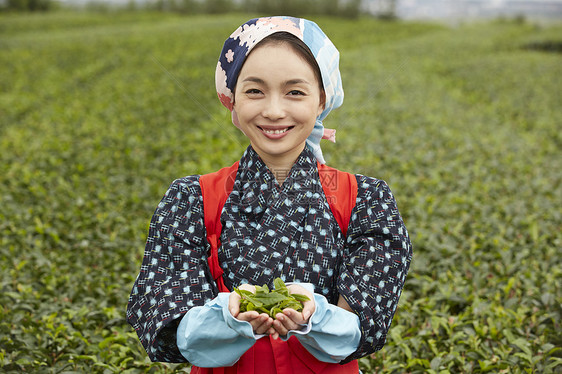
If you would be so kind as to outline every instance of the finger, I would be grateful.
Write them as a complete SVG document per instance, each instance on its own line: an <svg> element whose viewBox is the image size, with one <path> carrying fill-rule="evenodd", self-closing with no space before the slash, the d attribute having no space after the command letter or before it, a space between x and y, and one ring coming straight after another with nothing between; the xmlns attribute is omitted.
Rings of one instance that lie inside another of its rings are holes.
<svg viewBox="0 0 562 374"><path fill-rule="evenodd" d="M297 325L306 324L308 320L304 318L302 313L290 308L283 310L283 315L295 325L298 326L294 328L296 328L300 327ZM287 326L287 323L284 324Z"/></svg>
<svg viewBox="0 0 562 374"><path fill-rule="evenodd" d="M248 312L244 312L239 314L238 319L244 321L249 322L252 327L252 330L257 334L263 334L267 332L271 327L273 320L268 315L263 313L259 314L255 311L250 311Z"/></svg>
<svg viewBox="0 0 562 374"><path fill-rule="evenodd" d="M301 323L308 323L309 318L311 317L315 310L315 306L314 299L309 300L311 301L306 301L303 305L302 316L304 320L305 321Z"/></svg>
<svg viewBox="0 0 562 374"><path fill-rule="evenodd" d="M288 315L283 313L279 313L276 315L276 319L273 324L273 326L278 334L282 336L287 335L290 330L300 330L302 326L299 324L302 320L300 313L296 311L291 309L286 311L290 314Z"/></svg>
<svg viewBox="0 0 562 374"><path fill-rule="evenodd" d="M264 314L262 314L256 320L255 318L253 326L254 328L254 332L257 334L264 334L268 333L271 328L273 323L273 319L268 316Z"/></svg>
<svg viewBox="0 0 562 374"><path fill-rule="evenodd" d="M229 310L234 317L236 318L238 315L240 311L240 303L241 299L240 295L236 292L231 292L229 298ZM247 284L243 284L238 287L238 288L242 290L246 290L255 293L255 286Z"/></svg>
<svg viewBox="0 0 562 374"><path fill-rule="evenodd" d="M290 310L288 315L286 314L281 314L279 319L288 330L298 330L304 322L303 317L302 319L302 314L298 312L295 310Z"/></svg>
<svg viewBox="0 0 562 374"><path fill-rule="evenodd" d="M235 318L238 316L240 309L240 303L241 297L235 292L231 292L229 299L228 307L230 312Z"/></svg>
<svg viewBox="0 0 562 374"><path fill-rule="evenodd" d="M239 286L241 287L237 287L241 290L244 290L249 291L255 293L255 286L253 285L247 284L243 284Z"/></svg>
<svg viewBox="0 0 562 374"><path fill-rule="evenodd" d="M312 299L313 295L310 291L303 287L297 284L293 284L288 287L290 293L296 293L305 295L309 297L309 299Z"/></svg>
<svg viewBox="0 0 562 374"><path fill-rule="evenodd" d="M283 323L278 320L275 320L272 326L276 332L279 336L283 336L287 335L288 331L288 330L283 324Z"/></svg>
<svg viewBox="0 0 562 374"><path fill-rule="evenodd" d="M251 325L255 320L255 319L259 317L259 313L255 311L249 311L247 312L239 313L237 317L235 317L239 320L249 322Z"/></svg>
<svg viewBox="0 0 562 374"><path fill-rule="evenodd" d="M313 293L312 293L303 287L297 284L289 286L290 293L296 293L303 294L308 296L309 300L304 302L303 305L302 315L304 319L304 321L308 321L308 320L315 310L315 306L314 297ZM307 322L300 322L305 323Z"/></svg>
<svg viewBox="0 0 562 374"><path fill-rule="evenodd" d="M269 317L269 316L264 314L260 314L255 318L250 321L249 321L255 334L262 334L266 333L269 329L273 321Z"/></svg>

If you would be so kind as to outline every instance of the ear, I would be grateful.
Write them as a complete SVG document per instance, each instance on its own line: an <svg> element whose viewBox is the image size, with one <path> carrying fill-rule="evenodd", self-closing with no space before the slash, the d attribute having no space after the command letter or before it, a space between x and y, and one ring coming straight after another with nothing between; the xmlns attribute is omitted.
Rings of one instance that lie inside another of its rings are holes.
<svg viewBox="0 0 562 374"><path fill-rule="evenodd" d="M319 107L317 113L317 117L324 111L326 102L326 96L324 90L322 90L320 94L320 98Z"/></svg>
<svg viewBox="0 0 562 374"><path fill-rule="evenodd" d="M233 107L232 113L231 111L232 122L235 126L241 130L242 130L240 125L238 117L235 109Z"/></svg>

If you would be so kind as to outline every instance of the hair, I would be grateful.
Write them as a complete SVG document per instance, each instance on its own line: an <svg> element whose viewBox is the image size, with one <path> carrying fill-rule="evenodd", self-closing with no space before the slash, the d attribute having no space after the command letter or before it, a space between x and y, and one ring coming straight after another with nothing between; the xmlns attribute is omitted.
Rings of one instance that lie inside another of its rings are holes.
<svg viewBox="0 0 562 374"><path fill-rule="evenodd" d="M288 32L276 32L266 37L257 44L254 48L255 49L265 45L272 44L276 45L285 43L291 47L313 70L315 76L318 82L321 95L324 96L325 94L321 72L315 57L307 45L300 39L296 36Z"/></svg>

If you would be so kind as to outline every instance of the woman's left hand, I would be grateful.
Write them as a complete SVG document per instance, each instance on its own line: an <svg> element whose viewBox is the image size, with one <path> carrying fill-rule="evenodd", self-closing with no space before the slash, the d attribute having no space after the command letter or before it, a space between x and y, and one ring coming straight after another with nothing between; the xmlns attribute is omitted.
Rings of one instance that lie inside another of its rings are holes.
<svg viewBox="0 0 562 374"><path fill-rule="evenodd" d="M313 294L298 284L288 285L289 293L305 294L310 300L304 302L302 312L299 312L293 309L289 308L283 310L283 313L276 314L276 318L273 322L273 327L278 335L283 336L287 335L289 330L298 330L301 326L299 325L307 324L310 317L315 310L314 298Z"/></svg>

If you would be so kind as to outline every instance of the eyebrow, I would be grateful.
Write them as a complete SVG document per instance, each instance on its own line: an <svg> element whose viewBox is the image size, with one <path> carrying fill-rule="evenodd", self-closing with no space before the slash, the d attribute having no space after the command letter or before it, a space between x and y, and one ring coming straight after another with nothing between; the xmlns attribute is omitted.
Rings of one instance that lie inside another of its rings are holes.
<svg viewBox="0 0 562 374"><path fill-rule="evenodd" d="M306 80L297 78L293 79L291 79L284 82L285 85L303 84L312 85L311 83ZM260 84L265 84L264 80L258 77L253 76L249 76L244 79L243 82L252 82Z"/></svg>
<svg viewBox="0 0 562 374"><path fill-rule="evenodd" d="M286 85L301 84L306 84L311 85L311 83L306 80L302 79L292 79L285 82Z"/></svg>

